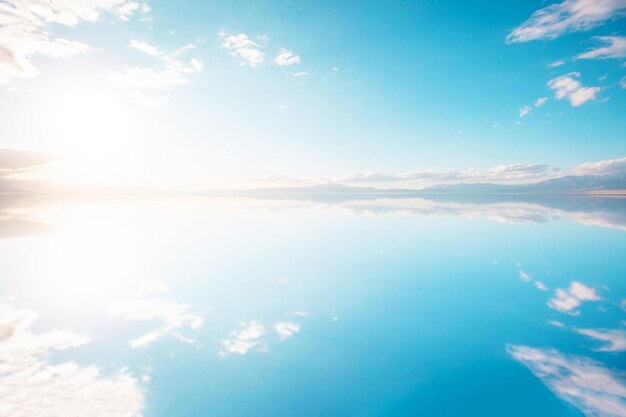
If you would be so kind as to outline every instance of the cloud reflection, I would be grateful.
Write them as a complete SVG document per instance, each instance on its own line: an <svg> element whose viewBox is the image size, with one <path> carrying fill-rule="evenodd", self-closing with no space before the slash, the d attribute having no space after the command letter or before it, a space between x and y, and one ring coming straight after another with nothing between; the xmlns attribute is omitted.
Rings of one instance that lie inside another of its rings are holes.
<svg viewBox="0 0 626 417"><path fill-rule="evenodd" d="M548 301L548 306L555 310L573 315L578 315L581 313L576 310L584 301L598 301L601 299L594 288L589 287L579 282L575 281L570 284L569 289L557 289L553 298Z"/></svg>
<svg viewBox="0 0 626 417"><path fill-rule="evenodd" d="M267 352L269 348L266 340L268 335L265 327L258 319L253 321L240 323L240 329L231 332L227 338L222 341L222 349L219 353L219 356L223 357L229 354L234 353L244 355L253 350L263 353ZM274 323L273 327L281 341L288 339L300 332L301 325L297 323L286 321Z"/></svg>
<svg viewBox="0 0 626 417"><path fill-rule="evenodd" d="M597 351L616 352L626 351L626 330L616 329L576 329L577 332L588 337L601 342L605 342L605 345L596 349Z"/></svg>
<svg viewBox="0 0 626 417"><path fill-rule="evenodd" d="M194 343L194 341L179 332L185 328L196 330L203 326L203 317L189 312L190 307L185 304L173 302L167 298L169 291L166 286L150 283L141 291L131 293L111 306L110 313L113 317L118 317L124 320L135 322L147 321L159 323L157 328L130 341L130 346L134 348L144 347L166 336L171 335L187 343Z"/></svg>
<svg viewBox="0 0 626 417"><path fill-rule="evenodd" d="M24 237L42 234L46 233L52 230L50 226L44 223L32 219L25 215L16 213L15 210L21 207L27 207L35 204L32 198L12 195L2 195L0 187L0 239L6 239Z"/></svg>
<svg viewBox="0 0 626 417"><path fill-rule="evenodd" d="M512 357L524 365L537 377L556 395L581 410L585 415L593 417L626 417L626 383L617 374L599 363L585 357L567 356L554 349L543 349L517 345L509 345L506 350Z"/></svg>
<svg viewBox="0 0 626 417"><path fill-rule="evenodd" d="M120 369L113 375L103 375L97 366L82 366L74 362L51 363L50 356L53 352L74 348L88 343L90 339L85 336L63 331L53 331L45 333L34 333L30 328L38 316L31 311L17 310L7 305L0 305L0 415L15 417L140 417L144 404L144 397L134 377L125 369Z"/></svg>
<svg viewBox="0 0 626 417"><path fill-rule="evenodd" d="M236 353L240 355L244 355L254 348L257 348L257 350L263 352L267 350L266 345L262 344L262 339L266 334L265 327L257 321L252 321L248 323L244 322L240 323L241 329L230 333L228 338L222 341L223 350L219 353L222 357L230 353Z"/></svg>
<svg viewBox="0 0 626 417"><path fill-rule="evenodd" d="M547 223L561 219L566 219L585 225L626 231L626 198L576 197L488 196L452 196L388 197L357 195L299 195L291 196L244 197L230 200L211 200L243 205L252 209L263 209L282 212L287 211L319 210L371 216L386 215L459 217L469 219L487 219L502 223L521 224Z"/></svg>

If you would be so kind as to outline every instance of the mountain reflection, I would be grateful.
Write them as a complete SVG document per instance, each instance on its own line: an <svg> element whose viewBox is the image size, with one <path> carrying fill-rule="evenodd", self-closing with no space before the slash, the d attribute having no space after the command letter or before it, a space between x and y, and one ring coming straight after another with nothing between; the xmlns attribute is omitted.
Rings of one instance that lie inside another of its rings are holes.
<svg viewBox="0 0 626 417"><path fill-rule="evenodd" d="M561 219L567 219L582 224L626 231L626 198L579 197L505 196L424 196L419 198L366 196L332 195L308 195L310 196L258 197L248 201L265 201L264 206L287 210L314 208L325 210L336 210L361 215L384 215L391 214L421 216L438 216L461 217L471 219L485 218L500 222L513 223L546 223Z"/></svg>
<svg viewBox="0 0 626 417"><path fill-rule="evenodd" d="M336 211L358 215L387 215L460 217L470 219L488 219L499 222L520 224L535 223L545 223L565 219L586 225L626 231L626 198L576 197L468 196L434 196L415 198L397 197L343 196L318 196L312 195L306 197L298 196L298 198L262 197L211 198L207 200L211 205L218 205L242 207L252 210L292 211L307 210ZM46 233L53 228L44 222L33 218L25 210L45 206L51 203L49 199L6 196L0 196L0 239L21 237ZM84 201L83 199L55 198L54 203L68 201ZM98 203L104 200L91 198L87 202ZM149 198L141 197L143 201Z"/></svg>

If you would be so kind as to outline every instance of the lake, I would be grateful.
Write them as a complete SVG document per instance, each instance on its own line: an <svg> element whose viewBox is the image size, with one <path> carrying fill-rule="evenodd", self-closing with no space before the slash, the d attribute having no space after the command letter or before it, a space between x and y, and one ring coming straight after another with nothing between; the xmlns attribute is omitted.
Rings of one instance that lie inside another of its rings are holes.
<svg viewBox="0 0 626 417"><path fill-rule="evenodd" d="M422 416L626 416L626 200L618 198L481 198L477 196L428 198L356 198L332 196L292 199L176 197L89 199L54 198L36 199L4 196L0 206L0 416L192 417L199 416L311 417Z"/></svg>

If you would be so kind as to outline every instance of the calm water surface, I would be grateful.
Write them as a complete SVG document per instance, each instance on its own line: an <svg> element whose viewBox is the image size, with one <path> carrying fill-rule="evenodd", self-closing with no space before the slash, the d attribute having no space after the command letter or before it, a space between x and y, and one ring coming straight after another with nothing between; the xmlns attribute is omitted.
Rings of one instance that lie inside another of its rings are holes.
<svg viewBox="0 0 626 417"><path fill-rule="evenodd" d="M619 199L540 199L521 201L470 199L275 200L187 198L99 201L56 200L40 201L3 197L0 206L0 417L51 417L320 416L626 416L626 201Z"/></svg>

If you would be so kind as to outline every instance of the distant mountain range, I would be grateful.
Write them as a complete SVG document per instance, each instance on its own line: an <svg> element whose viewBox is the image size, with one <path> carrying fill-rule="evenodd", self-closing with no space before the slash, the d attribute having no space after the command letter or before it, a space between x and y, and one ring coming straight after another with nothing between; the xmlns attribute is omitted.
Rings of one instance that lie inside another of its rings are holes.
<svg viewBox="0 0 626 417"><path fill-rule="evenodd" d="M351 196L393 196L448 195L561 195L594 194L619 194L626 195L626 173L617 173L619 174L568 176L555 178L535 183L508 185L488 183L464 183L448 185L438 185L420 189L383 189L371 187L356 187L337 184L328 184L300 187L263 188L249 190L222 192L218 194L267 197L278 196L293 198L312 195L332 197Z"/></svg>
<svg viewBox="0 0 626 417"><path fill-rule="evenodd" d="M439 185L419 190L419 193L434 194L576 194L580 193L582 194L621 191L626 191L626 173L617 173L619 174L601 175L566 176L528 184L507 185L483 183L445 185Z"/></svg>

